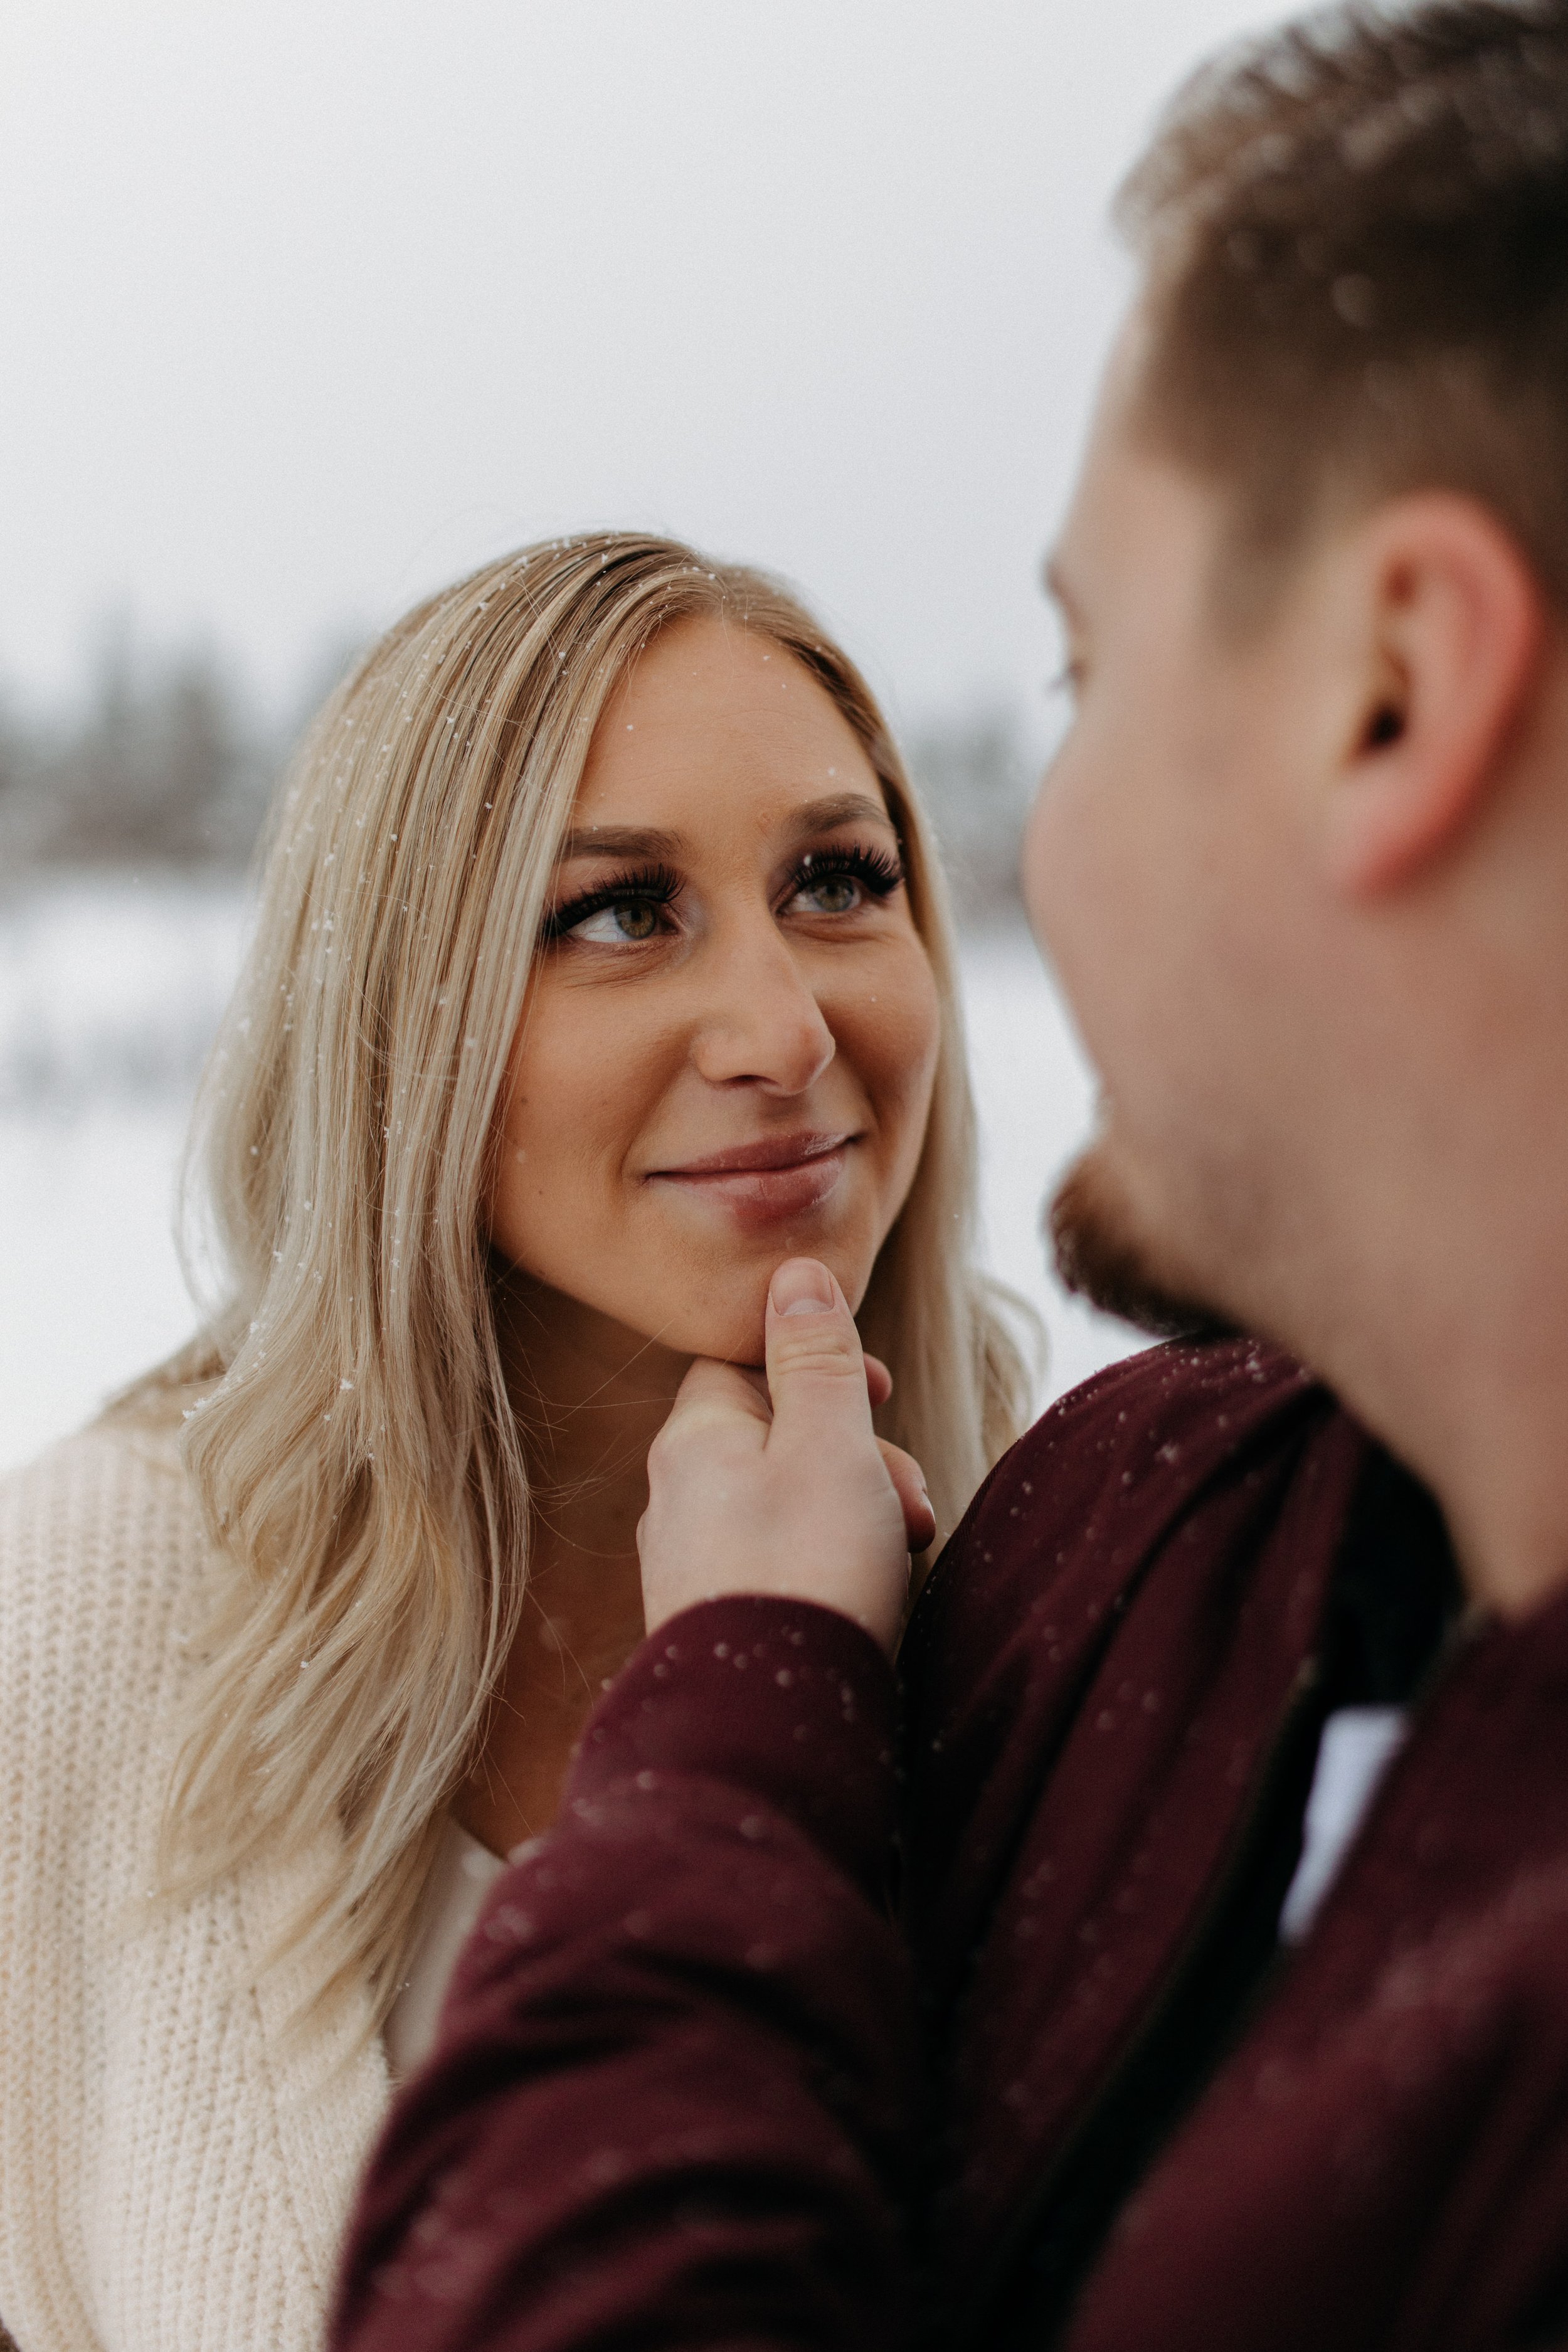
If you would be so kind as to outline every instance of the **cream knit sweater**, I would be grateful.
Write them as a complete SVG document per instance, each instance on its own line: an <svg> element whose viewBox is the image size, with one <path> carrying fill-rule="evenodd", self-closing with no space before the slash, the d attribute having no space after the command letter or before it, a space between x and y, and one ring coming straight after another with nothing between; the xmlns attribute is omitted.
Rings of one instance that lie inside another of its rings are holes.
<svg viewBox="0 0 1568 2352"><path fill-rule="evenodd" d="M360 2166L390 2095L384 2055L357 1996L292 2042L281 2031L301 1988L276 1970L253 1990L254 1969L311 1874L333 1867L330 1852L287 1868L261 1865L174 1911L136 1907L149 1888L187 1635L199 1622L211 1571L193 1496L171 1439L120 1424L91 1428L0 1485L0 2317L22 2352L301 2352L320 2343L342 2225Z"/></svg>

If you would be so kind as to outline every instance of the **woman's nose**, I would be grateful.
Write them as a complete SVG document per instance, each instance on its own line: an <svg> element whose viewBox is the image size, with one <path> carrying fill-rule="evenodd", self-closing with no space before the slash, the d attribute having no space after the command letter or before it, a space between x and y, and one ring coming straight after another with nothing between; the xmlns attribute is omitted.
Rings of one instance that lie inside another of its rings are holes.
<svg viewBox="0 0 1568 2352"><path fill-rule="evenodd" d="M700 1076L711 1084L753 1083L786 1095L805 1092L830 1064L837 1050L834 1035L794 956L771 923L731 945L729 953L712 958L705 979L711 994L700 1015L691 1055Z"/></svg>

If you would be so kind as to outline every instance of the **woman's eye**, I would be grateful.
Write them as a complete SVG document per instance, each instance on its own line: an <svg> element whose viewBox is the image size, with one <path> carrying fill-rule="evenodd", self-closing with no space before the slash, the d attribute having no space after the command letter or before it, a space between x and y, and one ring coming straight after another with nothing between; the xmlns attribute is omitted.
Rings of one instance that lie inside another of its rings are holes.
<svg viewBox="0 0 1568 2352"><path fill-rule="evenodd" d="M653 901L644 898L628 898L605 906L570 927L568 937L592 943L616 945L644 942L654 937L659 929L659 909Z"/></svg>
<svg viewBox="0 0 1568 2352"><path fill-rule="evenodd" d="M810 910L831 915L840 915L853 911L862 903L865 894L861 882L854 876L841 872L826 874L804 882L796 891L794 903L805 905Z"/></svg>
<svg viewBox="0 0 1568 2352"><path fill-rule="evenodd" d="M808 856L795 873L794 888L783 911L840 918L855 915L889 899L904 882L901 861L879 848L867 847L828 856Z"/></svg>

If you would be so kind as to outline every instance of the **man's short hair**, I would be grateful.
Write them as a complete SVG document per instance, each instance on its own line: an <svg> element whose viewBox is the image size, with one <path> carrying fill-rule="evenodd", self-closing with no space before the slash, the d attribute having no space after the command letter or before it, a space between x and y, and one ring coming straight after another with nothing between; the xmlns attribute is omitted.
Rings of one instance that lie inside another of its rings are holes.
<svg viewBox="0 0 1568 2352"><path fill-rule="evenodd" d="M1322 515L1420 488L1446 487L1485 500L1518 541L1554 603L1568 610L1568 0L1433 0L1397 11L1358 5L1314 16L1216 60L1184 88L1121 194L1118 215L1146 266L1151 340L1139 397L1139 425L1160 447L1221 487L1229 499L1231 577L1239 610Z"/></svg>

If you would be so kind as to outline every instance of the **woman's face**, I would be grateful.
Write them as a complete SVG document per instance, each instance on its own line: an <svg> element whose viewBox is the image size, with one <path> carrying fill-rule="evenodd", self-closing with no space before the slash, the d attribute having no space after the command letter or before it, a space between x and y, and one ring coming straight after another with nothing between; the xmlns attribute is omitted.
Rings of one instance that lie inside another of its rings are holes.
<svg viewBox="0 0 1568 2352"><path fill-rule="evenodd" d="M678 1352L760 1362L767 1282L779 1261L798 1253L824 1258L855 1304L912 1181L926 1127L938 1052L939 1010L933 977L901 884L898 840L871 764L836 704L803 667L770 638L705 617L671 625L639 658L596 729L511 1062L490 1213L491 1243L537 1283Z"/></svg>

